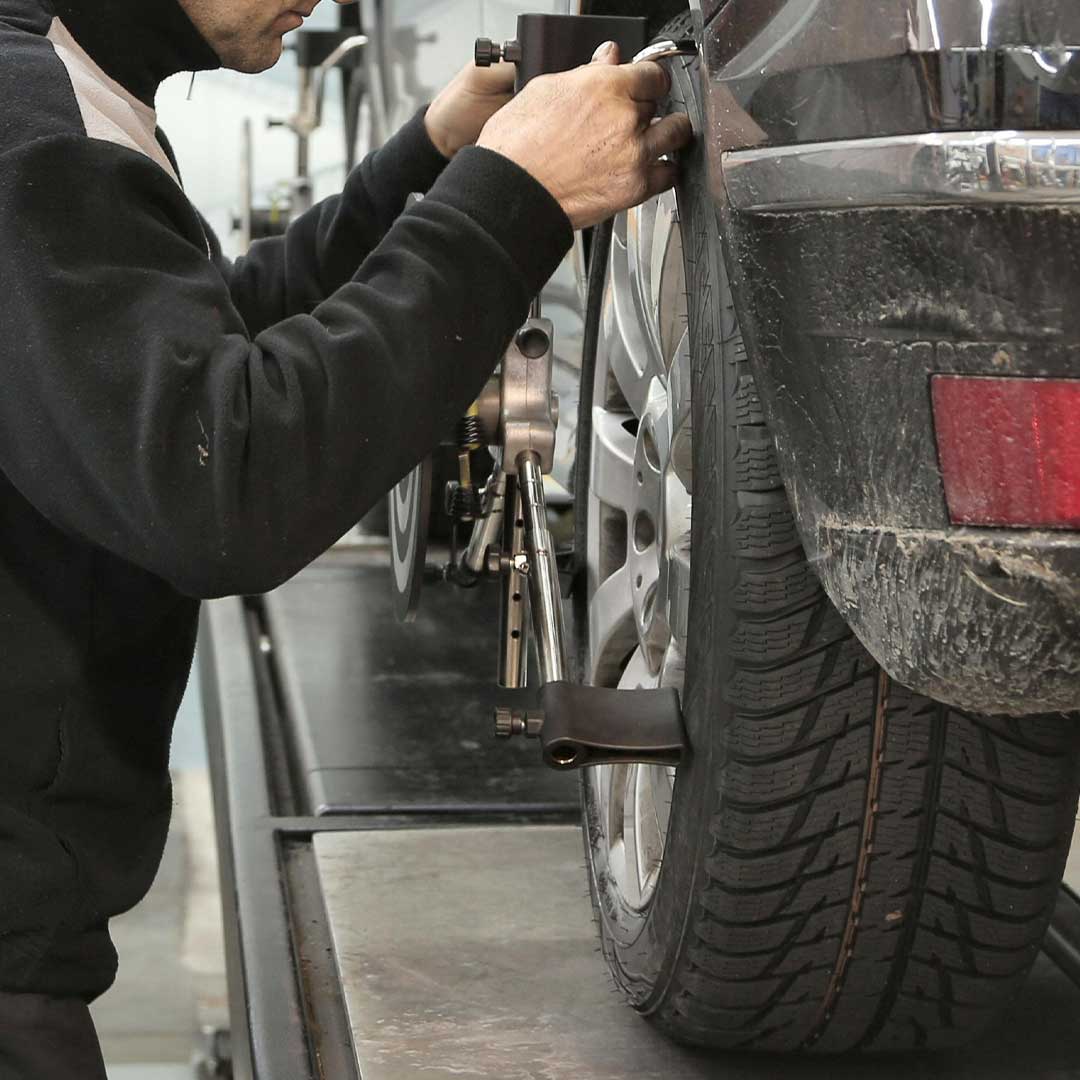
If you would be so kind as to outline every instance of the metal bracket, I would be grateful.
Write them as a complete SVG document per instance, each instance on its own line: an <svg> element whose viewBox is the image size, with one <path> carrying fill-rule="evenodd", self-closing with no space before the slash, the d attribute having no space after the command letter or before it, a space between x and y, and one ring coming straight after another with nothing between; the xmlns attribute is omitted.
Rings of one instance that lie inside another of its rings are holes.
<svg viewBox="0 0 1080 1080"><path fill-rule="evenodd" d="M673 689L647 690L618 690L577 685L562 681L548 683L541 688L539 697L544 712L517 712L508 708L496 709L496 735L501 737L522 736L539 738L545 763L562 771L594 765L636 763L676 767L682 760L688 748L677 692Z"/></svg>
<svg viewBox="0 0 1080 1080"><path fill-rule="evenodd" d="M488 66L501 60L515 63L518 69L517 90L521 90L533 79L544 74L567 71L588 63L597 47L605 41L612 40L616 42L623 58L633 56L644 47L648 39L648 20L639 17L555 14L524 14L518 17L516 39L501 45L483 38L476 43L475 59L478 66Z"/></svg>
<svg viewBox="0 0 1080 1080"><path fill-rule="evenodd" d="M550 472L553 466L557 420L557 407L552 390L554 328L550 320L542 318L529 318L517 333L506 352L501 368L501 403L497 440L503 451L503 468L511 472L522 453L532 452L539 456L542 472Z"/></svg>
<svg viewBox="0 0 1080 1080"><path fill-rule="evenodd" d="M541 742L545 763L557 769L576 769L587 765L635 763L676 766L682 759L687 745L677 691L671 688L656 690L619 690L577 685L565 682L554 682L541 687L540 700L546 717Z"/></svg>

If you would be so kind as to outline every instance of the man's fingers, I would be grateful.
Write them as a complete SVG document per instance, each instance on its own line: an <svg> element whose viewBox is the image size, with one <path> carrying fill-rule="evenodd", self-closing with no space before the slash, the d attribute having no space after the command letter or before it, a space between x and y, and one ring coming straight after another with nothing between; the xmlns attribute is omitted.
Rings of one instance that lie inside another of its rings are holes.
<svg viewBox="0 0 1080 1080"><path fill-rule="evenodd" d="M600 45L595 52L592 59L592 63L596 63L612 65L618 65L620 62L620 50L618 44L613 41L607 41Z"/></svg>
<svg viewBox="0 0 1080 1080"><path fill-rule="evenodd" d="M674 187L678 177L678 167L672 162L657 162L649 168L647 176L647 192L646 199L655 197Z"/></svg>
<svg viewBox="0 0 1080 1080"><path fill-rule="evenodd" d="M517 76L517 67L514 63L502 62L485 69L478 69L486 72L488 76L486 89L490 92L512 94L514 90Z"/></svg>
<svg viewBox="0 0 1080 1080"><path fill-rule="evenodd" d="M634 102L633 104L638 117L640 129L643 131L652 123L656 115L656 104L653 102Z"/></svg>
<svg viewBox="0 0 1080 1080"><path fill-rule="evenodd" d="M646 102L655 102L668 95L671 88L670 74L659 64L649 61L623 65L620 70L624 73L629 94L634 100Z"/></svg>
<svg viewBox="0 0 1080 1080"><path fill-rule="evenodd" d="M692 124L688 116L682 112L665 117L653 124L644 132L643 139L648 159L655 159L671 153L686 146L693 138Z"/></svg>
<svg viewBox="0 0 1080 1080"><path fill-rule="evenodd" d="M496 95L511 95L514 91L517 69L514 63L502 62L486 68L479 68L474 63L467 65L463 73L467 85L473 92Z"/></svg>

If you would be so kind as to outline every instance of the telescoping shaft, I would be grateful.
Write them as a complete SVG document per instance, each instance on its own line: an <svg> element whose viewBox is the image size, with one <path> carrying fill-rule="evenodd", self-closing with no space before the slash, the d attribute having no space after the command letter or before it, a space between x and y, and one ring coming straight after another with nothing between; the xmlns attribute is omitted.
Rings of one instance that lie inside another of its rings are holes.
<svg viewBox="0 0 1080 1080"><path fill-rule="evenodd" d="M540 669L541 685L567 679L567 660L562 618L561 594L555 554L548 524L540 456L535 451L524 451L517 459L519 486L524 524L525 545L529 566L529 590L532 621Z"/></svg>

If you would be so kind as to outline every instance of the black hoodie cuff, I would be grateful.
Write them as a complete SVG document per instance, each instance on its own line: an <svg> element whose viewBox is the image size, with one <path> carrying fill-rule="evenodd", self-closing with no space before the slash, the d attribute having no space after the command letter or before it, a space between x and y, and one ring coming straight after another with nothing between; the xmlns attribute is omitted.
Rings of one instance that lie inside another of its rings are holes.
<svg viewBox="0 0 1080 1080"><path fill-rule="evenodd" d="M374 166L378 185L383 190L402 193L402 198L411 193L426 193L448 165L448 161L435 146L428 135L424 119L427 111L426 107L421 110L376 152Z"/></svg>
<svg viewBox="0 0 1080 1080"><path fill-rule="evenodd" d="M557 201L539 181L507 157L485 148L467 147L459 152L427 196L466 214L498 242L521 271L530 295L538 294L558 267L573 242L573 229L567 216Z"/></svg>

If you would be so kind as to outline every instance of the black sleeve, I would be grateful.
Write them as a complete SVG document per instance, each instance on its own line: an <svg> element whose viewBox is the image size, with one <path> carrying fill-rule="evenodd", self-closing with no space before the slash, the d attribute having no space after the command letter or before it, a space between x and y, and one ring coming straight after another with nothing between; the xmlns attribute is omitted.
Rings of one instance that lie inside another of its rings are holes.
<svg viewBox="0 0 1080 1080"><path fill-rule="evenodd" d="M426 193L448 164L427 135L423 109L380 149L367 156L350 174L341 194L324 200L293 222L284 236L256 241L227 273L232 299L252 335L289 316L311 311L355 274L361 262L377 245L404 208L408 196L414 192Z"/></svg>
<svg viewBox="0 0 1080 1080"><path fill-rule="evenodd" d="M423 201L400 218L354 275L312 311L276 323L252 338L213 263L196 214L170 177L142 155L104 143L67 136L46 139L0 157L0 321L6 330L0 345L0 469L51 522L159 575L190 596L262 592L292 575L332 543L445 434L478 392L536 294L572 242L569 222L549 192L506 158L474 147L459 154Z"/></svg>

